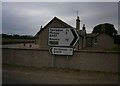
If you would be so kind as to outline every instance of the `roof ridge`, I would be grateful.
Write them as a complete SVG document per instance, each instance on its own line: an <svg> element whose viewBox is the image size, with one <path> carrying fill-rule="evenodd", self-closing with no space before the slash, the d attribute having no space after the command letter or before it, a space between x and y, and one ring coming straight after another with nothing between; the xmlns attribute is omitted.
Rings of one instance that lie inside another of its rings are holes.
<svg viewBox="0 0 120 86"><path fill-rule="evenodd" d="M67 27L74 28L68 24L57 17L56 16L51 20L40 30L39 30L35 36L37 36L43 29L44 31L44 27L45 29L53 20L57 19L59 23L63 24L66 28Z"/></svg>
<svg viewBox="0 0 120 86"><path fill-rule="evenodd" d="M68 27L74 28L59 18L55 16L53 19L55 18L56 19L60 21L57 21L65 25L66 26L70 26Z"/></svg>

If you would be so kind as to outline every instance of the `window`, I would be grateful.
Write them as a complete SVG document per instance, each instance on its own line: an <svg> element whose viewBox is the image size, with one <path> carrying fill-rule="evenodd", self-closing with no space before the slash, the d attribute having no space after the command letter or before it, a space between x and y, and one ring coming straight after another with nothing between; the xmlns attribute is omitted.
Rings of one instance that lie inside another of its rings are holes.
<svg viewBox="0 0 120 86"><path fill-rule="evenodd" d="M88 43L91 44L91 39L90 40L89 38Z"/></svg>
<svg viewBox="0 0 120 86"><path fill-rule="evenodd" d="M94 42L95 45L96 43L97 45L98 41L95 37Z"/></svg>

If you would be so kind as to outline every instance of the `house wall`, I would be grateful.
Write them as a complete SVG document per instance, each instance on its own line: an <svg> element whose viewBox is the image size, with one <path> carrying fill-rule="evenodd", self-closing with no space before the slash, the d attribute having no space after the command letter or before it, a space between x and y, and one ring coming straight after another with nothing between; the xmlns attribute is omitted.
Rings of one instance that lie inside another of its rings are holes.
<svg viewBox="0 0 120 86"><path fill-rule="evenodd" d="M35 37L35 39L34 43L37 45L39 45L39 37Z"/></svg>
<svg viewBox="0 0 120 86"><path fill-rule="evenodd" d="M93 39L93 48L94 47L96 47L106 49L112 48L114 45L114 39L108 35L104 33L102 34L101 34L98 36L96 38L98 42L96 45L96 42L95 44Z"/></svg>
<svg viewBox="0 0 120 86"><path fill-rule="evenodd" d="M74 49L76 50L80 50L83 49L83 38L81 37L79 37L79 39L77 43L76 44Z"/></svg>
<svg viewBox="0 0 120 86"><path fill-rule="evenodd" d="M87 37L86 42L87 40L86 45L88 47L93 47L94 42L93 37ZM90 39L90 43L89 41Z"/></svg>
<svg viewBox="0 0 120 86"><path fill-rule="evenodd" d="M92 51L74 51L74 54L71 56L61 56L51 55L48 50L34 49L17 49L3 48L2 51L2 62L3 64L20 65L30 67L30 66L35 67L49 67L64 68L77 69L81 70L98 71L114 72L118 72L118 57L120 56L120 52L108 52Z"/></svg>
<svg viewBox="0 0 120 86"><path fill-rule="evenodd" d="M49 49L48 42L49 28L70 28L66 26L56 20L55 20L53 21L51 22L53 23L50 23L44 28L45 29L41 31L39 35L39 41L40 49L47 49L48 50Z"/></svg>
<svg viewBox="0 0 120 86"><path fill-rule="evenodd" d="M42 49L49 49L48 42L48 29L49 28L45 29L39 34L39 41L38 39L39 43L39 48Z"/></svg>

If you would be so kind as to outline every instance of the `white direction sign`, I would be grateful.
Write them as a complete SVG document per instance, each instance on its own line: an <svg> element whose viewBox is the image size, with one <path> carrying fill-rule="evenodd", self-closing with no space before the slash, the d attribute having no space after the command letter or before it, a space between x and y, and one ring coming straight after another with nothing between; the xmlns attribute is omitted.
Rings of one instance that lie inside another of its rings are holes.
<svg viewBox="0 0 120 86"><path fill-rule="evenodd" d="M76 42L79 40L79 36L76 30L72 28L49 28L49 32L48 45L51 46L71 46L71 47L75 46Z"/></svg>
<svg viewBox="0 0 120 86"><path fill-rule="evenodd" d="M49 50L49 51L51 54L60 55L73 55L73 48L60 47L51 47Z"/></svg>

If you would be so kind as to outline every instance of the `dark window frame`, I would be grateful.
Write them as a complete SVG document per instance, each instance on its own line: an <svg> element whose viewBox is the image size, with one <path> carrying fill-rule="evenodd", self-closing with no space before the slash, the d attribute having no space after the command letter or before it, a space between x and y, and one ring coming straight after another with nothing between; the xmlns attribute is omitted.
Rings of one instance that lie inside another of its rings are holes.
<svg viewBox="0 0 120 86"><path fill-rule="evenodd" d="M98 39L96 37L94 40L94 44L98 44Z"/></svg>

